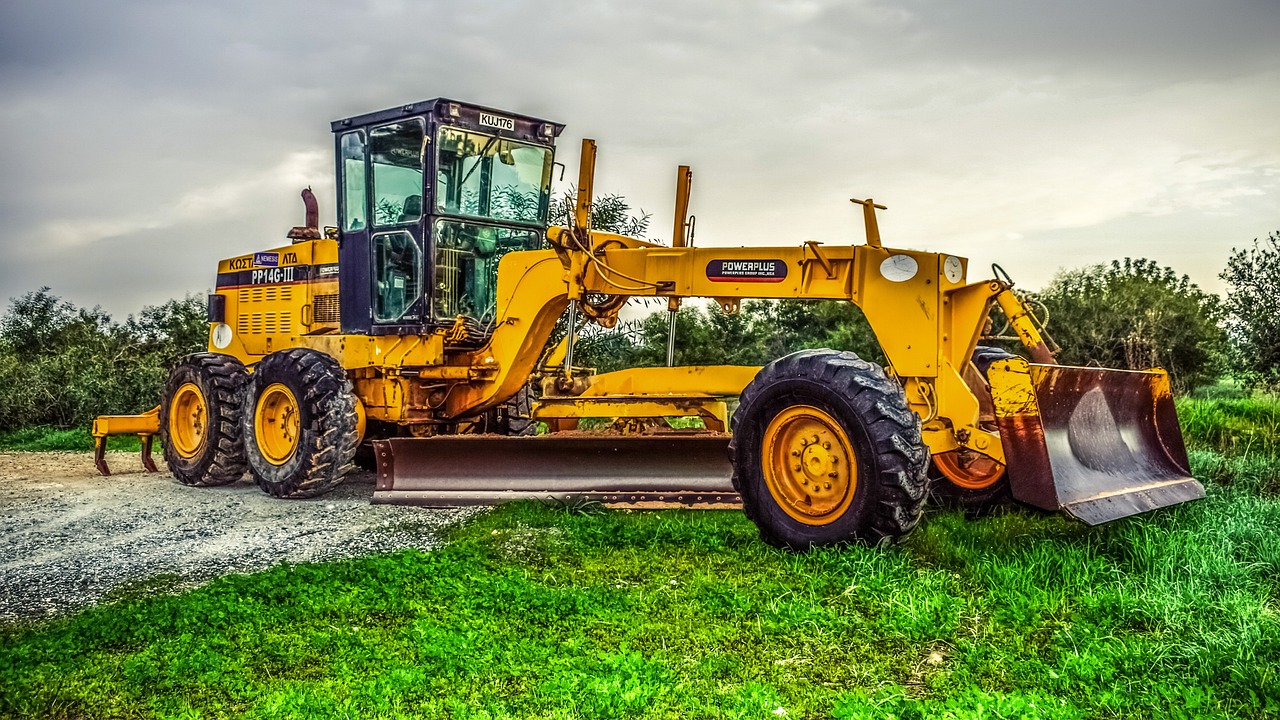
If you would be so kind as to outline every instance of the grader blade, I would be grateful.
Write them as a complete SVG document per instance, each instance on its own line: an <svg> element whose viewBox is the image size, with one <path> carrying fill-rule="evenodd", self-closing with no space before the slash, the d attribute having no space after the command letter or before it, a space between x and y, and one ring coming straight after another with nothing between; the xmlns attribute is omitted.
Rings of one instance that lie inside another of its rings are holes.
<svg viewBox="0 0 1280 720"><path fill-rule="evenodd" d="M1205 497L1204 487L1190 475L1187 453L1177 419L1167 373L1161 370L1131 371L1028 364L1019 359L996 362L989 376L1013 494L1017 500L1047 510L1060 510L1092 526L1150 510Z"/></svg>
<svg viewBox="0 0 1280 720"><path fill-rule="evenodd" d="M374 441L378 472L373 503L432 506L498 503L522 499L599 502L613 504L668 503L696 504L739 502L732 487L726 437L701 435L605 436L542 436L538 437L462 436Z"/></svg>

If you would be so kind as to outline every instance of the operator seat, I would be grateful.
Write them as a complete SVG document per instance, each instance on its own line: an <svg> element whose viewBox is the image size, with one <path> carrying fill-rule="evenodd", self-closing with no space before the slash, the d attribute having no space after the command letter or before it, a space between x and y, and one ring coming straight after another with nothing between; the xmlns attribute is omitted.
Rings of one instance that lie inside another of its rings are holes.
<svg viewBox="0 0 1280 720"><path fill-rule="evenodd" d="M415 221L422 215L422 196L415 194L406 197L404 203L398 222L402 223Z"/></svg>

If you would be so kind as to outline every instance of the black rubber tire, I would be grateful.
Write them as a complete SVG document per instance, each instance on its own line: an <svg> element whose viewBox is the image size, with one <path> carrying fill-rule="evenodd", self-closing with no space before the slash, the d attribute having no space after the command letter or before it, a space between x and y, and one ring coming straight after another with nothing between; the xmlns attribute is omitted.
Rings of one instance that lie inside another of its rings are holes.
<svg viewBox="0 0 1280 720"><path fill-rule="evenodd" d="M763 368L741 394L739 406L733 417L729 455L734 468L733 485L742 497L745 513L757 526L764 542L796 551L849 543L873 545L898 542L907 536L919 522L928 489L928 452L922 441L919 417L909 409L902 387L888 377L880 367L849 352L806 350L783 357ZM857 483L849 508L829 524L809 525L791 518L773 497L764 479L762 459L764 432L777 413L797 404L818 407L840 423L850 441L858 464Z"/></svg>
<svg viewBox="0 0 1280 720"><path fill-rule="evenodd" d="M358 446L357 415L352 384L337 361L326 353L304 348L294 348L271 354L258 363L248 382L244 398L242 424L249 469L260 488L271 496L293 499L309 498L324 494L336 487L354 467L353 461ZM276 382L288 388L298 402L300 429L296 450L283 464L277 465L270 462L259 449L253 425L257 403L262 392Z"/></svg>
<svg viewBox="0 0 1280 720"><path fill-rule="evenodd" d="M991 364L1000 360L1016 358L1017 356L1001 348L979 345L975 349L971 359L980 372L983 377L986 378Z"/></svg>
<svg viewBox="0 0 1280 720"><path fill-rule="evenodd" d="M394 438L403 436L406 427L387 422L370 419L366 421L366 428L364 436L353 458L353 463L357 470L364 472L377 472L377 460L372 442L373 440Z"/></svg>
<svg viewBox="0 0 1280 720"><path fill-rule="evenodd" d="M248 470L241 426L242 398L248 375L244 365L233 357L212 353L198 353L183 357L171 371L165 384L160 406L159 422L163 456L172 475L178 482L188 486L205 487L225 485L239 480ZM196 384L205 400L207 416L206 438L200 452L194 458L185 458L177 453L169 436L169 425L172 399L180 387L187 383Z"/></svg>
<svg viewBox="0 0 1280 720"><path fill-rule="evenodd" d="M965 488L955 484L943 474L931 457L929 468L931 482L930 505L945 508L962 510L973 518L987 515L1013 503L1007 472L988 487L979 489ZM1000 348L985 346L977 346L971 359L985 381L991 364L997 361L1018 357Z"/></svg>
<svg viewBox="0 0 1280 720"><path fill-rule="evenodd" d="M527 436L536 435L537 423L532 417L532 410L534 399L534 392L533 383L530 382L520 389L504 406L504 413L505 435Z"/></svg>

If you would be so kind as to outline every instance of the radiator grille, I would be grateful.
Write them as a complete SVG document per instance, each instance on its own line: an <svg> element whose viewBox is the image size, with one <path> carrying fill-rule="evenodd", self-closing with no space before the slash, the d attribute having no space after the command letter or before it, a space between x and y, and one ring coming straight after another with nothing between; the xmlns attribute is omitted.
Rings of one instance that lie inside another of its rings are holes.
<svg viewBox="0 0 1280 720"><path fill-rule="evenodd" d="M287 333L293 330L293 317L290 311L256 311L258 303L288 303L293 301L294 288L287 286L267 286L238 289L239 316L237 320L237 331L241 334L272 334Z"/></svg>
<svg viewBox="0 0 1280 720"><path fill-rule="evenodd" d="M339 296L336 294L319 294L314 297L314 318L316 323L340 323Z"/></svg>
<svg viewBox="0 0 1280 720"><path fill-rule="evenodd" d="M265 302L283 301L287 302L292 300L293 288L289 286L274 287L270 286L261 286L263 287L243 288L238 291L238 301L242 303Z"/></svg>
<svg viewBox="0 0 1280 720"><path fill-rule="evenodd" d="M242 334L277 334L291 331L293 322L291 312L274 312L256 313L242 312L238 321L238 332Z"/></svg>

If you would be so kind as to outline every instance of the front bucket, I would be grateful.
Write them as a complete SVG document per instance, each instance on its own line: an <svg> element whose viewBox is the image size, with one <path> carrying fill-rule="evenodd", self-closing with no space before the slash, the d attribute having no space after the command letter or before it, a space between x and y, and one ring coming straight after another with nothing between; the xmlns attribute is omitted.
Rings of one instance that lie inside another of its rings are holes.
<svg viewBox="0 0 1280 720"><path fill-rule="evenodd" d="M536 437L458 436L374 441L378 470L374 503L432 506L492 504L521 499L591 500L606 503L731 503L739 501L732 487L726 435L671 435L637 436L556 434Z"/></svg>
<svg viewBox="0 0 1280 720"><path fill-rule="evenodd" d="M1204 497L1204 487L1190 475L1188 458L1177 419L1167 373L1161 370L1133 371L1028 364L1020 358L993 363L989 377L1013 495L1017 500L1047 510L1061 510L1091 526L1158 508Z"/></svg>

